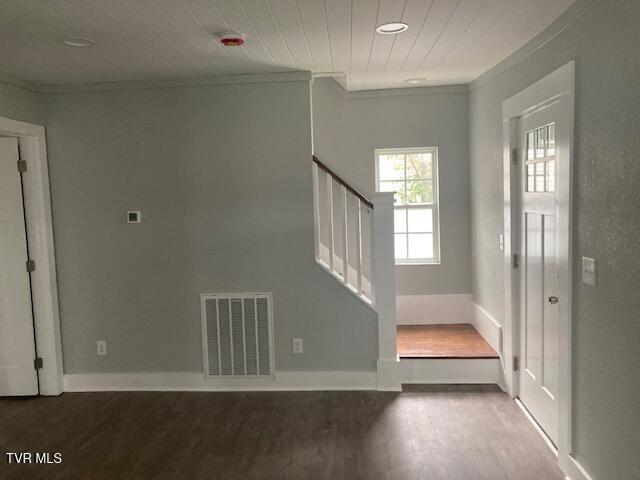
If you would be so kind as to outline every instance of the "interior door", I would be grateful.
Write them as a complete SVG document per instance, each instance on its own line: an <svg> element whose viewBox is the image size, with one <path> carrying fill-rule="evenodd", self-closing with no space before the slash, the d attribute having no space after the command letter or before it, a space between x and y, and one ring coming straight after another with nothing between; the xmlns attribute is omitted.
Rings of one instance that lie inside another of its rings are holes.
<svg viewBox="0 0 640 480"><path fill-rule="evenodd" d="M26 269L27 249L21 178L17 168L18 154L17 139L12 137L0 137L0 396L38 395L38 381L36 371L34 367L35 347L29 274Z"/></svg>
<svg viewBox="0 0 640 480"><path fill-rule="evenodd" d="M520 120L519 136L520 156L524 161L519 161L520 220L520 269L520 387L519 394L521 401L550 439L557 445L559 412L558 395L559 369L559 340L558 289L559 285L558 252L558 186L565 184L557 180L558 160L556 140L561 123L557 121L560 107L558 103L553 103L527 115Z"/></svg>

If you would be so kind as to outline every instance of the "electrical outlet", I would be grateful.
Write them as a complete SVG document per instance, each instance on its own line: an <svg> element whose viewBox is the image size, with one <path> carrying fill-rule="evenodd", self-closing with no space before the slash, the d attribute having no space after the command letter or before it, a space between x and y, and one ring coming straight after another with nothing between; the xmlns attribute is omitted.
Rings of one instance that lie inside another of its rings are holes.
<svg viewBox="0 0 640 480"><path fill-rule="evenodd" d="M300 338L294 338L292 339L293 353L296 354L302 354L303 352L303 340Z"/></svg>
<svg viewBox="0 0 640 480"><path fill-rule="evenodd" d="M97 355L102 356L106 356L107 354L107 342L103 340L99 341L97 341Z"/></svg>

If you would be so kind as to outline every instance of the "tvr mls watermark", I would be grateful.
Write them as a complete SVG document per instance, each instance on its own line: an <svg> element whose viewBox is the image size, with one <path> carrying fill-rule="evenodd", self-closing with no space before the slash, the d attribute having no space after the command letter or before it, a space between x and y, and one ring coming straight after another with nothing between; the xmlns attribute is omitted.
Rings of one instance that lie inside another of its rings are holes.
<svg viewBox="0 0 640 480"><path fill-rule="evenodd" d="M58 464L62 463L62 454L57 452L56 453L42 452L5 452L7 463L12 464Z"/></svg>

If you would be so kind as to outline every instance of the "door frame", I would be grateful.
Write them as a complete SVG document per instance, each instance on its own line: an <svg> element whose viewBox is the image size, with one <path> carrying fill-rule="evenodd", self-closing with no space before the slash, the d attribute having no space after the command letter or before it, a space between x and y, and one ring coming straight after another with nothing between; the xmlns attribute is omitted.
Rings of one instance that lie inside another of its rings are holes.
<svg viewBox="0 0 640 480"><path fill-rule="evenodd" d="M572 470L572 443L571 439L572 403L572 270L573 152L574 118L575 63L571 61L504 101L502 106L503 128L504 237L505 334L503 363L505 386L511 397L516 398L519 393L519 372L514 370L514 357L520 357L520 307L519 270L514 267L514 254L519 254L520 218L518 164L513 162L524 162L518 153L518 119L544 106L557 101L562 102L561 111L568 128L567 142L557 146L566 152L557 168L565 183L559 190L559 203L568 207L559 209L558 220L558 264L561 281L558 295L561 299L558 312L559 330L559 385L558 398L559 410L558 459L560 468L566 473Z"/></svg>
<svg viewBox="0 0 640 480"><path fill-rule="evenodd" d="M36 268L31 274L31 282L34 322L34 330L37 355L43 359L43 367L38 371L39 390L41 395L60 395L63 391L63 364L59 314L58 296L49 182L45 130L43 126L0 117L0 135L17 137L21 160L27 161L27 170L22 176L28 248L31 259L36 262Z"/></svg>

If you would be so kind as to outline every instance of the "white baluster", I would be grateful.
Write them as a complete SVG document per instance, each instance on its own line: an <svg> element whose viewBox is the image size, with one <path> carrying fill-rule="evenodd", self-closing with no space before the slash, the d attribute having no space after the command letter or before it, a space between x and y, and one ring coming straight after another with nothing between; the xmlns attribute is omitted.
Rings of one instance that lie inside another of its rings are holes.
<svg viewBox="0 0 640 480"><path fill-rule="evenodd" d="M329 234L329 265L331 272L334 272L334 264L335 244L334 239L333 216L333 180L332 175L328 174L326 175L327 181L328 214Z"/></svg>
<svg viewBox="0 0 640 480"><path fill-rule="evenodd" d="M357 275L356 286L358 295L362 295L362 238L362 234L361 213L362 205L360 199L356 198L357 203L356 232L356 267Z"/></svg>
<svg viewBox="0 0 640 480"><path fill-rule="evenodd" d="M318 261L321 259L320 255L321 233L320 206L320 184L318 167L316 163L312 162L313 195L314 221L315 245L314 243L315 253L315 257Z"/></svg>
<svg viewBox="0 0 640 480"><path fill-rule="evenodd" d="M348 280L348 223L347 200L347 190L345 186L343 186L343 213L342 217L343 225L343 246L342 244L343 252L343 281L347 286L349 285Z"/></svg>

